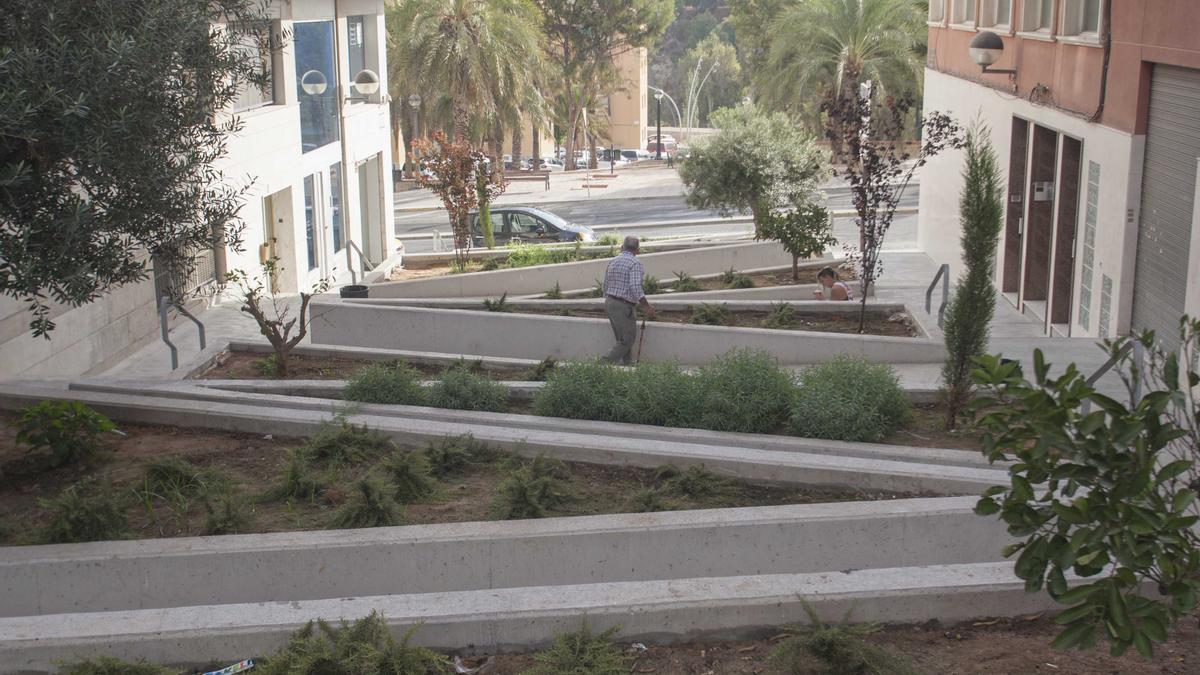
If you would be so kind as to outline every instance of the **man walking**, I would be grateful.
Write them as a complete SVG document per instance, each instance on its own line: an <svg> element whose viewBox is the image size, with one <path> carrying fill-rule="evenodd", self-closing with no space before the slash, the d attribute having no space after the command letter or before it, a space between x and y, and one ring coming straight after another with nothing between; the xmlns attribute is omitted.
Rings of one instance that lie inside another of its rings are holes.
<svg viewBox="0 0 1200 675"><path fill-rule="evenodd" d="M621 253L607 265L603 287L605 298L605 307L617 343L605 358L609 362L627 365L631 363L631 352L637 338L636 306L641 305L649 317L655 317L655 312L646 299L643 289L644 266L636 259L639 249L638 237L628 236L624 239Z"/></svg>

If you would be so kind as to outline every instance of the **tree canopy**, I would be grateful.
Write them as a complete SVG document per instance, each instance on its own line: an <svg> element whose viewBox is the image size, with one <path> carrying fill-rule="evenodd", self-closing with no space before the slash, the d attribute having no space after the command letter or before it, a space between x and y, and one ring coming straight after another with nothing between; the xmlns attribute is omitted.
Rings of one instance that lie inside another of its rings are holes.
<svg viewBox="0 0 1200 675"><path fill-rule="evenodd" d="M763 220L771 211L804 204L812 200L829 171L827 154L819 149L811 135L797 127L782 113L769 113L751 103L715 111L711 117L713 125L721 130L718 134L695 140L690 147L690 155L680 166L681 177L688 190L687 203L695 208L716 209L723 213L751 211L754 216L756 233L760 233Z"/></svg>
<svg viewBox="0 0 1200 675"><path fill-rule="evenodd" d="M265 85L261 49L271 47L261 29L263 18L257 0L47 0L7 4L0 28L0 232L0 293L28 303L34 334L45 335L53 329L49 302L79 306L114 288L147 278L146 253L173 270L189 270L196 251L223 239L232 248L239 244L241 189L229 185L214 165L225 154L227 136L239 127L236 119L215 114L230 105L248 84Z"/></svg>

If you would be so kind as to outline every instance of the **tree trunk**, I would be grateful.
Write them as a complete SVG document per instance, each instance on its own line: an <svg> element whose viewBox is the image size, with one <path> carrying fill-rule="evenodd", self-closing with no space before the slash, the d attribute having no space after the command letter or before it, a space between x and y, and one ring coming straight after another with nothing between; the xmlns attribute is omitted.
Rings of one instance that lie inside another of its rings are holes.
<svg viewBox="0 0 1200 675"><path fill-rule="evenodd" d="M455 141L464 141L469 139L469 112L465 102L456 101L453 108L453 115L454 133Z"/></svg>
<svg viewBox="0 0 1200 675"><path fill-rule="evenodd" d="M569 171L577 168L575 162L574 153L579 120L583 106L578 106L572 103L568 103L569 108L568 112L570 123L565 135L564 141L565 153L564 163L565 169Z"/></svg>
<svg viewBox="0 0 1200 675"><path fill-rule="evenodd" d="M536 123L532 123L531 128L532 159L532 167L534 171L540 169L541 150L540 145L540 130Z"/></svg>
<svg viewBox="0 0 1200 675"><path fill-rule="evenodd" d="M589 168L596 169L598 168L597 148L596 141L594 136L589 136L589 153L588 164Z"/></svg>
<svg viewBox="0 0 1200 675"><path fill-rule="evenodd" d="M515 124L512 130L512 141L511 154L514 167L519 169L521 157L521 148L523 137L523 128L519 121Z"/></svg>
<svg viewBox="0 0 1200 675"><path fill-rule="evenodd" d="M798 266L799 256L794 254L792 256L792 269L793 281L798 281Z"/></svg>

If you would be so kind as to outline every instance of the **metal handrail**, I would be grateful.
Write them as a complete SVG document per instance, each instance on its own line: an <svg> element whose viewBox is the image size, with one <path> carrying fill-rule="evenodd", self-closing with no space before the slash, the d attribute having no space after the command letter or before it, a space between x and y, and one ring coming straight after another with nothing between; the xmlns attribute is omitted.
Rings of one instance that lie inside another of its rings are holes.
<svg viewBox="0 0 1200 675"><path fill-rule="evenodd" d="M351 249L358 254L360 263L365 277L365 273L374 269L374 265L369 260L353 240L347 240L346 254L347 258L347 265L351 275L352 283L357 283L357 277L355 272L351 255Z"/></svg>
<svg viewBox="0 0 1200 675"><path fill-rule="evenodd" d="M1140 340L1132 337L1123 347L1114 354L1091 375L1085 381L1086 386L1091 387L1105 374L1127 355L1132 351L1133 357L1138 364L1142 362L1144 351L1144 347ZM1133 388L1131 392L1131 404L1136 405L1141 398L1141 379L1136 369L1133 381ZM1085 399L1081 407L1081 412L1085 415L1089 414L1091 406L1091 400Z"/></svg>
<svg viewBox="0 0 1200 675"><path fill-rule="evenodd" d="M931 313L932 294L940 278L942 282L942 300L938 310L938 328L944 328L944 313L948 302L949 294L949 264L942 264L939 268L931 283L927 289L925 296L925 309L926 313Z"/></svg>
<svg viewBox="0 0 1200 675"><path fill-rule="evenodd" d="M206 334L204 325L184 307L167 296L160 296L158 309L162 341L170 348L171 362L173 371L178 368L178 348L170 341L167 313L171 307L175 308L178 312L192 321L198 328L200 350L204 350L206 346Z"/></svg>

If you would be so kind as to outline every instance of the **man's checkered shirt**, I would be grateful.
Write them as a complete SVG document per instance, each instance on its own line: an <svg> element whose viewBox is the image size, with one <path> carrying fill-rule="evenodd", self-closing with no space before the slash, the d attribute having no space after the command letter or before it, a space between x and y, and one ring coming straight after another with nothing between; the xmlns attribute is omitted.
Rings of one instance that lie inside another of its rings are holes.
<svg viewBox="0 0 1200 675"><path fill-rule="evenodd" d="M632 303L637 303L644 297L643 284L644 269L642 264L631 252L623 251L609 263L606 270L603 288L605 295L619 298Z"/></svg>

